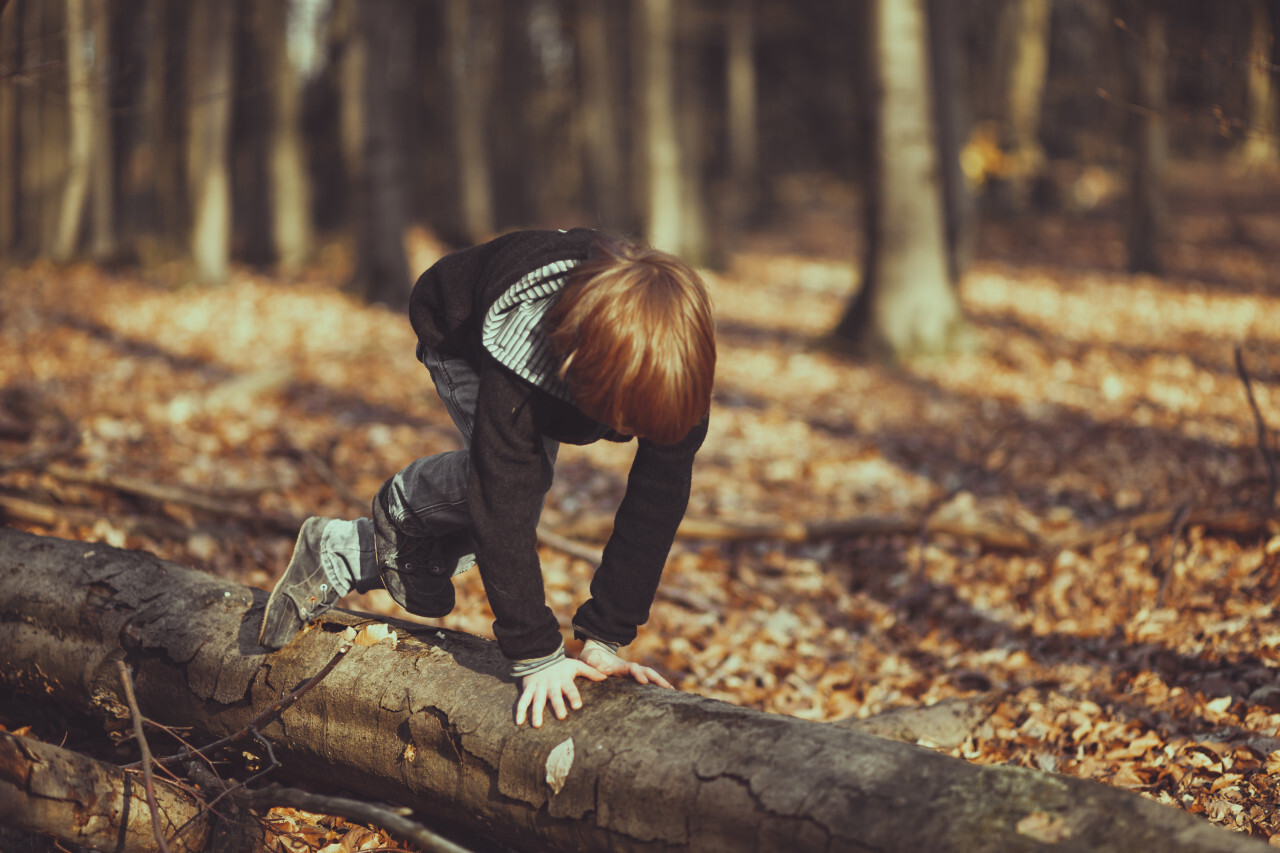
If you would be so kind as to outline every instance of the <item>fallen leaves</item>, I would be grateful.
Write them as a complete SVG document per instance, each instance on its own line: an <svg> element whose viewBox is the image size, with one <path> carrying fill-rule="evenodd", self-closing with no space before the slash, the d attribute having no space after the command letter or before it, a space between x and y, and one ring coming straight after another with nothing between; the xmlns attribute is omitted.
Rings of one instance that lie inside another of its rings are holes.
<svg viewBox="0 0 1280 853"><path fill-rule="evenodd" d="M720 363L710 435L699 457L688 516L705 525L677 543L649 621L626 653L660 669L682 689L776 713L830 721L994 695L993 711L946 751L976 763L1013 764L1102 781L1264 838L1280 834L1280 523L1257 509L1265 488L1252 415L1232 364L1233 346L1244 345L1260 409L1274 430L1280 426L1280 299L1257 258L1245 260L1188 230L1168 278L1125 276L1109 261L1116 226L1101 222L1054 224L1070 242L1009 241L1006 261L986 260L965 277L960 294L982 345L972 353L896 367L846 362L812 346L843 309L856 277L853 263L747 248L730 271L711 277L720 324ZM287 284L241 270L226 288L172 287L94 268L10 270L0 294L0 374L12 388L0 398L0 451L7 460L46 450L97 479L68 483L34 466L0 469L0 506L43 514L22 523L38 532L141 548L267 589L287 562L293 540L254 519L359 513L334 482L363 498L412 458L461 446L414 355L413 333L402 317L358 303L321 276ZM597 531L622 494L633 446L563 447L545 515L557 530ZM546 546L541 550L549 602L566 623L591 584L590 564ZM239 520L108 485L116 474L222 497L252 510ZM476 572L457 577L458 608L440 625L488 636L492 619ZM356 830L298 820L296 837L311 850L348 842ZM1031 814L1023 833L1046 842L1067 830L1051 815ZM382 592L344 600L352 609L403 616ZM817 521L847 524L890 517L912 520L896 528L815 530ZM395 634L372 622L349 638L356 644L395 644ZM66 449L60 412L74 412L79 448ZM964 533L978 529L1000 533L1017 548Z"/></svg>

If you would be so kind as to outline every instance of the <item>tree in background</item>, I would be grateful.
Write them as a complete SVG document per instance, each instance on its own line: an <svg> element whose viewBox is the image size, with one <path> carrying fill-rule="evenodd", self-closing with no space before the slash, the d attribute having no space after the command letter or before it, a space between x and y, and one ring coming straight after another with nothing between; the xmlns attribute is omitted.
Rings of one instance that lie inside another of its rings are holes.
<svg viewBox="0 0 1280 853"><path fill-rule="evenodd" d="M1007 69L1003 75L1007 87L1005 93L1005 149L1009 164L1008 171L1009 202L1013 213L1021 215L1029 212L1032 187L1045 170L1045 153L1040 141L1041 119L1048 67L1049 37L1051 3L1047 0L1014 0L1007 6L1001 21L1003 53L1007 54Z"/></svg>
<svg viewBox="0 0 1280 853"><path fill-rule="evenodd" d="M1247 111L1245 136L1236 153L1240 164L1246 168L1274 166L1280 159L1280 114L1274 79L1275 69L1275 35L1271 11L1273 4L1265 0L1249 0L1250 20L1250 32L1247 73Z"/></svg>
<svg viewBox="0 0 1280 853"><path fill-rule="evenodd" d="M643 72L640 78L643 138L640 142L643 156L645 195L645 216L648 240L655 247L680 255L685 228L681 219L684 208L681 203L681 154L676 123L674 18L671 0L637 0L638 24L635 28Z"/></svg>
<svg viewBox="0 0 1280 853"><path fill-rule="evenodd" d="M67 176L63 184L60 210L52 254L56 261L67 262L76 250L90 184L93 146L93 101L90 74L91 49L85 0L66 0L67 49L66 54L69 141Z"/></svg>
<svg viewBox="0 0 1280 853"><path fill-rule="evenodd" d="M229 273L231 226L231 183L229 157L229 140L232 105L233 33L234 5L221 0L191 0L187 75L188 85L188 122L187 177L192 208L191 248L196 277L203 282L218 283L226 280Z"/></svg>
<svg viewBox="0 0 1280 853"><path fill-rule="evenodd" d="M630 227L632 223L627 185L621 123L621 87L619 77L621 46L614 35L610 17L615 5L583 0L577 9L577 44L581 62L579 76L582 89L580 107L585 155L587 160L592 209L599 224L607 229L622 230Z"/></svg>
<svg viewBox="0 0 1280 853"><path fill-rule="evenodd" d="M964 325L948 266L943 204L930 85L924 0L872 0L868 8L868 74L873 110L867 177L867 217L868 245L863 282L833 334L862 352L881 353L896 359L951 350L960 343Z"/></svg>
<svg viewBox="0 0 1280 853"><path fill-rule="evenodd" d="M1133 272L1158 273L1162 268L1159 246L1167 227L1164 176L1169 151L1168 132L1168 90L1166 76L1170 65L1165 11L1160 0L1132 0L1128 7L1133 16L1128 31L1133 34L1133 50L1130 58L1134 108L1131 115L1133 147L1131 155L1128 226L1128 267Z"/></svg>
<svg viewBox="0 0 1280 853"><path fill-rule="evenodd" d="M467 242L478 243L492 236L495 229L491 171L486 120L490 112L494 59L492 23L496 12L487 0L446 0L444 9L453 118L454 155L460 182L459 191L462 223Z"/></svg>
<svg viewBox="0 0 1280 853"><path fill-rule="evenodd" d="M271 232L276 263L281 271L294 272L306 261L312 251L311 192L305 148L302 137L302 71L299 64L298 40L289 38L290 16L296 17L298 4L293 0L265 0L254 7L256 28L267 64L271 102L268 179L270 183Z"/></svg>
<svg viewBox="0 0 1280 853"><path fill-rule="evenodd" d="M412 62L412 31L405 23L413 19L404 0L355 0L354 5L358 27L365 42L363 86L361 96L363 115L363 137L355 194L356 267L351 288L371 302L380 302L396 308L407 307L411 282L403 241L408 222L402 125L403 101Z"/></svg>

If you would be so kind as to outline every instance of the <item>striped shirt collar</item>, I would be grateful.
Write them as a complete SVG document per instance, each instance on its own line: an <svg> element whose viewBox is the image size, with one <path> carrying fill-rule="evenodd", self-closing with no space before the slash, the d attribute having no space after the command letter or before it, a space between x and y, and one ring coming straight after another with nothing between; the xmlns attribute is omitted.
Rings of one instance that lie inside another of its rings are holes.
<svg viewBox="0 0 1280 853"><path fill-rule="evenodd" d="M543 327L542 320L568 281L568 273L581 261L569 259L550 263L527 274L509 288L493 304L482 322L481 337L483 346L498 361L522 378L558 398L570 403L574 402L568 384L558 376L561 361Z"/></svg>

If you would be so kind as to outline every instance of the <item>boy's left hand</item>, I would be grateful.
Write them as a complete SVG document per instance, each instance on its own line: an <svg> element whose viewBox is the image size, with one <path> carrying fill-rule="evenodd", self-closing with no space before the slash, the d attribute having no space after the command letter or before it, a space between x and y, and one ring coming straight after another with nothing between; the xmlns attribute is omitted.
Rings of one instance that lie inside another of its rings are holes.
<svg viewBox="0 0 1280 853"><path fill-rule="evenodd" d="M631 677L641 684L654 683L667 689L675 689L663 676L653 669L635 662L626 661L606 647L591 640L587 640L578 659L605 675L621 677Z"/></svg>

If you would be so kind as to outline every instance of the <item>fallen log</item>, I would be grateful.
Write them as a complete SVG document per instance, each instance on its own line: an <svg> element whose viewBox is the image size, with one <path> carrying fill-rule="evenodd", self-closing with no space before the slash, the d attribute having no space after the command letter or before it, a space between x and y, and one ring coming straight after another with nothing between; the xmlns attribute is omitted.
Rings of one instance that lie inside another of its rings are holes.
<svg viewBox="0 0 1280 853"><path fill-rule="evenodd" d="M1011 767L978 767L925 748L616 679L583 686L585 707L565 722L553 720L540 729L516 728L511 719L517 691L493 642L418 624L395 621L389 640L353 648L318 684L263 729L287 775L410 806L421 821L483 833L518 849L603 851L722 850L1032 851L1046 849L1092 851L1248 851L1266 846L1129 793L1086 781ZM140 552L36 536L0 527L0 676L5 684L109 715L125 716L115 660L129 661L142 714L163 723L193 727L198 738L230 736L321 669L349 639L344 629L370 623L362 614L334 611L279 652L268 654L254 640L266 594Z"/></svg>
<svg viewBox="0 0 1280 853"><path fill-rule="evenodd" d="M140 774L131 774L122 769L59 747L0 731L0 824L27 832L54 834L59 840L84 847L128 853L150 853L161 850L152 822L152 813L145 796ZM171 853L192 853L203 849L210 829L202 813L200 801L168 781L158 780L154 788L161 825Z"/></svg>

